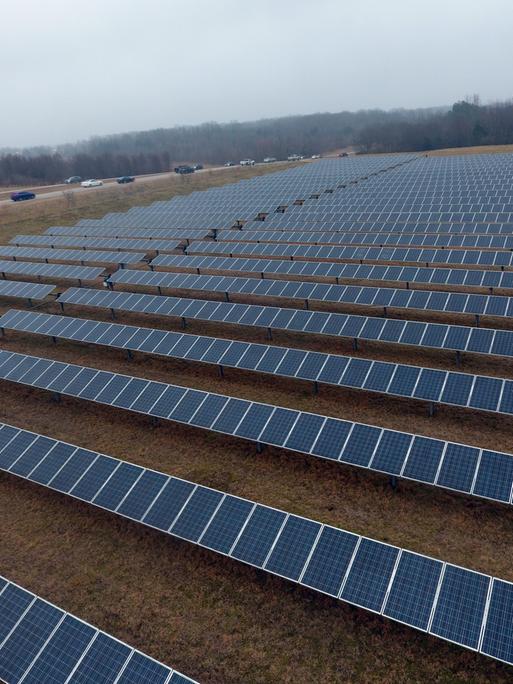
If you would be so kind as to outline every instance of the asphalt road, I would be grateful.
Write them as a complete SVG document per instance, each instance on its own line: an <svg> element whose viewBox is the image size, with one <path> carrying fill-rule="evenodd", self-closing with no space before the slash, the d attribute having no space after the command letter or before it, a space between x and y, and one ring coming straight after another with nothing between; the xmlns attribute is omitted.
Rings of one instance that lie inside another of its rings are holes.
<svg viewBox="0 0 513 684"><path fill-rule="evenodd" d="M100 192L107 186L117 185L115 177L107 179L102 179L104 186L89 188L83 188L78 184L69 185L63 184L44 186L39 186L31 188L27 187L22 189L31 190L37 194L35 200L26 200L32 204L61 196L64 191L68 191L79 192L80 194ZM176 178L177 174L174 172L163 173L137 176L135 182L139 181L150 182L163 179L170 177ZM2 190L0 193L0 207L3 205L23 205L25 202L13 202L10 198L11 190ZM194 172L200 174L210 171L236 169L241 167L237 165L232 167L212 167ZM272 164L278 166L284 162L277 162ZM268 164L261 163L256 165L263 165L268 166Z"/></svg>

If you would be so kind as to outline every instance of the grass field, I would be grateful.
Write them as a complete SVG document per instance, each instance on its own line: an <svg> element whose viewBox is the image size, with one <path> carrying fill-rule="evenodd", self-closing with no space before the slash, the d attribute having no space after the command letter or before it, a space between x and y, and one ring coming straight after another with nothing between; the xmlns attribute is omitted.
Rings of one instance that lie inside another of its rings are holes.
<svg viewBox="0 0 513 684"><path fill-rule="evenodd" d="M0 573L204 683L242 684L371 682L376 683L505 683L511 681L510 667L360 610L296 587L287 582L129 522L3 473L0 477ZM47 393L3 383L0 420L356 532L513 581L510 549L513 539L513 512L509 508L404 481L393 491L385 477L271 448L258 455L253 444L169 423L154 427L145 417L64 397L57 405ZM54 346L48 339L8 332L0 347L237 396L511 452L512 421L481 413L443 408L431 419L422 404L323 387L317 396L309 384L227 369L224 380L218 377L216 368L136 354L130 363L122 352L63 341ZM274 344L452 369L456 368L452 355L367 344L355 353L348 342L282 333L274 334ZM51 223L70 223L88 214L77 207L71 218L65 205L54 206L55 217L37 217L30 212L15 227L5 221L2 243L15 232L37 232ZM264 342L262 331L191 322L189 332ZM513 363L465 357L464 371L513 378ZM120 314L120 322L178 330L178 322L155 317ZM112 206L95 209L97 215L116 209L115 202L143 204L160 198L132 194L112 196ZM107 312L67 307L68 314L108 321ZM54 303L42 305L39 310L58 313ZM14 306L0 301L0 313ZM155 191L170 195L170 186ZM177 191L187 190L177 182Z"/></svg>

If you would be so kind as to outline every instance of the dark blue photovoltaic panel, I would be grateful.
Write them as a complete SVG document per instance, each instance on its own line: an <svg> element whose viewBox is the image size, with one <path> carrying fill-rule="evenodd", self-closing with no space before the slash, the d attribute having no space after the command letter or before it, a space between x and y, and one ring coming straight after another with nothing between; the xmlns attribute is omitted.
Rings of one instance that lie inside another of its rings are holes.
<svg viewBox="0 0 513 684"><path fill-rule="evenodd" d="M437 479L437 484L461 491L470 492L479 456L479 450L475 448L449 443L446 449L439 475Z"/></svg>
<svg viewBox="0 0 513 684"><path fill-rule="evenodd" d="M111 684L119 673L131 652L129 647L113 639L102 633L100 633L97 637L79 665L73 676L73 684Z"/></svg>
<svg viewBox="0 0 513 684"><path fill-rule="evenodd" d="M216 512L204 534L198 542L207 547L226 554L229 552L254 506L249 502L239 498L227 495Z"/></svg>
<svg viewBox="0 0 513 684"><path fill-rule="evenodd" d="M472 386L474 380L474 376L461 374L462 373L448 373L447 380L441 397L441 401L463 406L466 406L469 398Z"/></svg>
<svg viewBox="0 0 513 684"><path fill-rule="evenodd" d="M428 627L432 607L442 570L443 565L440 561L403 550L383 613L382 614L425 631Z"/></svg>
<svg viewBox="0 0 513 684"><path fill-rule="evenodd" d="M123 671L120 677L115 684L164 684L169 674L169 669L157 662L138 652L134 652L127 665Z"/></svg>
<svg viewBox="0 0 513 684"><path fill-rule="evenodd" d="M401 476L415 479L422 482L434 483L438 468L445 446L445 442L438 440L416 436L413 441L407 460Z"/></svg>
<svg viewBox="0 0 513 684"><path fill-rule="evenodd" d="M355 424L353 429L350 434L340 458L341 461L367 467L372 457L373 453L382 433L381 429L374 427L365 425Z"/></svg>
<svg viewBox="0 0 513 684"><path fill-rule="evenodd" d="M482 452L477 475L472 492L477 495L487 497L499 501L510 502L511 498L513 483L513 457L506 454L483 450Z"/></svg>
<svg viewBox="0 0 513 684"><path fill-rule="evenodd" d="M140 520L163 487L169 478L160 473L146 470L136 483L118 508L117 512L135 519Z"/></svg>
<svg viewBox="0 0 513 684"><path fill-rule="evenodd" d="M324 527L300 583L337 597L358 540L358 536L330 527Z"/></svg>
<svg viewBox="0 0 513 684"><path fill-rule="evenodd" d="M77 450L67 463L62 468L52 480L49 484L51 487L63 492L68 492L89 467L97 457L96 453L81 449Z"/></svg>
<svg viewBox="0 0 513 684"><path fill-rule="evenodd" d="M355 604L376 612L380 612L399 551L396 547L389 546L372 540L362 539L352 564L340 597Z"/></svg>
<svg viewBox="0 0 513 684"><path fill-rule="evenodd" d="M445 571L430 631L434 634L454 642L476 649L478 644L490 578L481 574L453 566L447 565Z"/></svg>
<svg viewBox="0 0 513 684"><path fill-rule="evenodd" d="M374 454L371 465L373 469L396 475L400 473L404 462L409 450L412 439L412 436L407 434L388 430L384 430L381 438Z"/></svg>
<svg viewBox="0 0 513 684"><path fill-rule="evenodd" d="M282 408L277 408L259 437L260 441L269 444L280 446L284 444L295 422L299 415L298 411Z"/></svg>
<svg viewBox="0 0 513 684"><path fill-rule="evenodd" d="M511 637L511 626L513 623L513 586L511 583L496 579L494 578L483 639L481 647L481 652L509 663L513 663L513 641Z"/></svg>
<svg viewBox="0 0 513 684"><path fill-rule="evenodd" d="M8 585L3 591L0 596L0 614L3 618L0 621L0 644L6 638L23 613L28 607L33 600L33 596L20 588L13 585Z"/></svg>
<svg viewBox="0 0 513 684"><path fill-rule="evenodd" d="M29 478L33 481L43 484L47 484L61 468L62 466L76 449L76 448L66 444L61 443L57 443L54 447L38 466L30 473Z"/></svg>
<svg viewBox="0 0 513 684"><path fill-rule="evenodd" d="M153 503L143 519L144 523L158 528L167 531L175 519L194 489L195 485L175 478L171 478L159 495Z"/></svg>
<svg viewBox="0 0 513 684"><path fill-rule="evenodd" d="M99 506L102 506L114 511L142 473L144 469L129 463L122 463L112 475L101 490L92 501Z"/></svg>
<svg viewBox="0 0 513 684"><path fill-rule="evenodd" d="M283 523L286 517L285 513L259 505L257 505L237 542L231 555L235 558L260 567L262 566Z"/></svg>
<svg viewBox="0 0 513 684"><path fill-rule="evenodd" d="M64 619L50 639L30 669L29 673L23 680L24 684L40 684L44 681L59 684L64 683L83 654L96 632L94 628L78 620L69 614Z"/></svg>
<svg viewBox="0 0 513 684"><path fill-rule="evenodd" d="M325 421L325 417L313 414L302 413L296 422L287 440L284 445L285 448L299 451L305 453L309 453L311 448L317 437L321 428Z"/></svg>
<svg viewBox="0 0 513 684"><path fill-rule="evenodd" d="M220 492L203 487L198 487L194 492L177 519L171 529L172 533L191 541L197 541L217 507L223 496Z"/></svg>
<svg viewBox="0 0 513 684"><path fill-rule="evenodd" d="M40 599L36 599L20 622L2 645L0 652L0 678L9 683L18 681L35 657L63 616L61 611Z"/></svg>
<svg viewBox="0 0 513 684"><path fill-rule="evenodd" d="M266 565L265 569L290 579L297 580L301 573L321 527L319 523L295 516L290 515L277 541Z"/></svg>
<svg viewBox="0 0 513 684"><path fill-rule="evenodd" d="M311 453L322 457L337 460L339 457L348 435L352 427L352 423L344 421L328 418L325 423L319 437L311 449Z"/></svg>
<svg viewBox="0 0 513 684"><path fill-rule="evenodd" d="M252 404L250 408L240 423L235 433L237 436L246 438L256 440L264 428L275 408L269 405Z"/></svg>
<svg viewBox="0 0 513 684"><path fill-rule="evenodd" d="M109 475L115 470L119 462L106 456L100 455L93 464L86 472L73 488L70 493L79 498L88 501L92 500Z"/></svg>

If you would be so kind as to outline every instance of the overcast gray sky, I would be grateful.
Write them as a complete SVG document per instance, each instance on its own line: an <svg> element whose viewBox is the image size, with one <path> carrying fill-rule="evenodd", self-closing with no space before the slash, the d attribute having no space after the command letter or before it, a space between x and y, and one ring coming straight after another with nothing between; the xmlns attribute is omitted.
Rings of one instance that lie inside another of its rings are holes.
<svg viewBox="0 0 513 684"><path fill-rule="evenodd" d="M93 135L213 121L248 120L289 114L374 108L417 107L447 104L477 92L484 102L513 97L513 38L513 2L509 0L170 0L18 0L6 3L0 27L0 69L2 85L0 104L0 147L70 142Z"/></svg>

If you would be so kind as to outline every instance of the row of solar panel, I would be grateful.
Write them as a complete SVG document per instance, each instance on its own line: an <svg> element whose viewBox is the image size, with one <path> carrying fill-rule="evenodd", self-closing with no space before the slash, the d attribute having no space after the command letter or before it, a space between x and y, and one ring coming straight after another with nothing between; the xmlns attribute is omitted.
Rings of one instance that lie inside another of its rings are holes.
<svg viewBox="0 0 513 684"><path fill-rule="evenodd" d="M0 280L0 297L21 298L30 300L43 300L55 289L55 285L26 282L18 282L14 281Z"/></svg>
<svg viewBox="0 0 513 684"><path fill-rule="evenodd" d="M215 235L218 241L258 242L299 243L313 243L317 245L357 244L362 246L369 245L404 245L422 247L457 247L474 248L513 249L513 235L477 235L455 234L433 234L367 233L274 231L262 230L221 230ZM10 242L18 241L21 245L20 239L24 236L18 236ZM202 238L191 236L194 240ZM44 236L26 236L30 238Z"/></svg>
<svg viewBox="0 0 513 684"><path fill-rule="evenodd" d="M335 285L308 282L190 274L142 271L126 269L112 274L107 282L111 285L119 284L136 286L226 293L289 299L294 299L386 308L400 308L425 311L505 317L510 317L513 313L513 298L504 296L484 295L404 289Z"/></svg>
<svg viewBox="0 0 513 684"><path fill-rule="evenodd" d="M63 310L66 303L74 305L176 317L239 325L297 332L316 335L324 335L362 340L413 346L417 347L509 357L513 356L513 331L371 317L348 314L220 302L149 295L71 288L58 298Z"/></svg>
<svg viewBox="0 0 513 684"><path fill-rule="evenodd" d="M197 230L189 229L186 231L167 229L151 229L121 228L118 230L114 227L105 227L100 224L83 226L79 225L69 227L65 226L51 227L44 232L44 235L63 236L90 237L129 238L139 238L151 240L157 239L178 240L180 241L190 236L202 237L206 237L209 231L207 230Z"/></svg>
<svg viewBox="0 0 513 684"><path fill-rule="evenodd" d="M263 445L269 445L321 458L505 503L512 503L513 456L506 454L414 435L276 406L100 370L28 355L0 351L0 378L11 382L176 422L236 437Z"/></svg>
<svg viewBox="0 0 513 684"><path fill-rule="evenodd" d="M455 223L465 222L476 223L513 223L513 212L495 212L491 211L471 212L460 211L450 212L435 211L431 212L397 211L379 211L371 212L363 210L342 212L332 221L337 222L351 221L366 222L394 222L413 223L417 222L438 223L444 222ZM300 227L302 223L300 217L283 215L270 216L265 220L272 224L287 224L291 221ZM315 223L313 219L304 223ZM328 220L322 222L329 224Z"/></svg>
<svg viewBox="0 0 513 684"><path fill-rule="evenodd" d="M406 266L366 265L318 261L295 261L289 260L204 256L174 255L160 255L151 261L151 267L183 268L254 273L263 276L282 275L315 278L334 278L338 280L360 280L454 286L463 286L469 288L500 288L509 289L513 288L513 273L509 271L468 269L458 268L453 269ZM125 277L132 278L135 271L127 268ZM146 277L152 280L147 271L137 271ZM116 277L122 273L118 271Z"/></svg>
<svg viewBox="0 0 513 684"><path fill-rule="evenodd" d="M86 262L122 264L136 263L144 259L145 253L113 251L103 251L79 249L60 249L29 247L0 246L0 257L10 257L14 259L36 259L43 260L47 262L51 260L70 261L79 261L82 265Z"/></svg>
<svg viewBox="0 0 513 684"><path fill-rule="evenodd" d="M248 255L282 257L288 257L296 259L326 259L343 260L401 262L409 263L479 265L505 267L511 267L513 263L513 251L436 249L412 248L392 248L314 245L231 242L216 242L210 241L194 241L186 248L187 254L199 254Z"/></svg>
<svg viewBox="0 0 513 684"><path fill-rule="evenodd" d="M164 239L144 238L138 239L116 238L80 238L69 236L27 235L17 235L9 241L16 246L29 245L34 245L45 246L55 248L75 248L75 251L79 250L106 249L118 251L125 250L129 251L134 250L141 250L145 253L151 251L171 252L177 248L181 241ZM60 253L66 250L58 249Z"/></svg>
<svg viewBox="0 0 513 684"><path fill-rule="evenodd" d="M288 348L130 326L37 313L13 310L0 317L0 328L107 346L245 370L393 396L509 415L513 415L513 381L492 377L447 371Z"/></svg>
<svg viewBox="0 0 513 684"><path fill-rule="evenodd" d="M8 684L20 682L27 684L57 684L72 683L93 684L112 682L119 684L185 684L193 681L74 616L0 576L0 678ZM0 448L5 448L6 440L17 438L14 454L21 456L26 441L39 439L40 457L47 457L50 445L57 448L53 456L55 462L58 453L66 461L71 454L80 450L0 423Z"/></svg>
<svg viewBox="0 0 513 684"><path fill-rule="evenodd" d="M435 234L441 233L446 234L486 234L509 235L513 232L513 223L459 222L440 222L436 223L418 222L394 222L378 221L372 222L344 221L331 222L323 224L302 223L298 221L291 221L289 225L271 225L267 219L263 221L246 221L242 227L242 231L251 231L290 232L294 231L315 232L347 232L368 233L381 232L418 234L422 233ZM137 229L125 229L128 230L137 231ZM80 231L87 230L80 227Z"/></svg>
<svg viewBox="0 0 513 684"><path fill-rule="evenodd" d="M24 262L12 261L0 261L0 273L3 279L8 275L12 275L33 276L66 280L92 281L98 278L104 271L104 267L97 267L57 264Z"/></svg>
<svg viewBox="0 0 513 684"><path fill-rule="evenodd" d="M509 627L513 608L513 584L292 514L113 458L5 425L0 430L0 467L19 476L221 554L420 630L509 663L513 663L513 636ZM122 675L118 683L148 681Z"/></svg>

